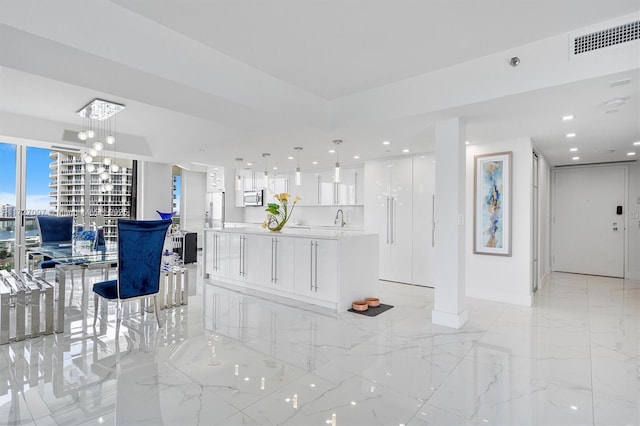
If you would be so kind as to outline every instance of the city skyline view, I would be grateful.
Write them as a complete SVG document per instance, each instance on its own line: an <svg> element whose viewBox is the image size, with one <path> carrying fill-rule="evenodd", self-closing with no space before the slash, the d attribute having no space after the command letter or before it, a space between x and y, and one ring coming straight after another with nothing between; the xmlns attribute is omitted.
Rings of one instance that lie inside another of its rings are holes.
<svg viewBox="0 0 640 426"><path fill-rule="evenodd" d="M50 151L49 149L28 146L27 149L26 172L26 210L29 212L47 212L50 210L49 181L49 164L51 161L49 157ZM0 204L16 205L16 145L0 142Z"/></svg>

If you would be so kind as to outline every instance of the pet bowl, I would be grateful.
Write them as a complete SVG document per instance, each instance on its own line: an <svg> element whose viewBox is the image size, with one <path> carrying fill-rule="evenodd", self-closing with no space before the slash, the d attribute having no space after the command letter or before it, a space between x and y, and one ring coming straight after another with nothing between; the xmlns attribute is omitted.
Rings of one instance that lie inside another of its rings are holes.
<svg viewBox="0 0 640 426"><path fill-rule="evenodd" d="M352 306L353 310L358 311L365 311L367 310L369 306L367 302L368 301L356 301L352 303Z"/></svg>

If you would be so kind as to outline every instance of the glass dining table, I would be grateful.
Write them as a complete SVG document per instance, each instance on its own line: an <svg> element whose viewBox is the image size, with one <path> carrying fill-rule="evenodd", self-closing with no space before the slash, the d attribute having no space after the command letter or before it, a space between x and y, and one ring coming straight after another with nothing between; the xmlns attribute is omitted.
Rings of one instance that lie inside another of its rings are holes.
<svg viewBox="0 0 640 426"><path fill-rule="evenodd" d="M39 263L45 260L51 260L55 262L56 275L55 279L57 311L64 312L65 294L68 277L73 280L73 271L80 271L82 287L84 289L87 270L101 270L103 275L102 280L109 280L109 270L118 266L118 251L116 242L107 242L105 246L95 249L90 241L79 240L71 243L47 243L30 249L27 268L29 273L39 269ZM188 304L189 283L187 270L180 264L176 265L166 265L161 268L161 276L159 296L159 304L162 309L174 306ZM54 326L57 332L62 332L64 328L63 316L57 316ZM152 306L143 308L149 311L153 310ZM141 308L145 305L145 301L141 299Z"/></svg>
<svg viewBox="0 0 640 426"><path fill-rule="evenodd" d="M109 269L117 267L118 258L117 243L107 242L104 246L94 249L91 241L80 240L72 242L48 243L30 248L28 254L27 271L31 274L38 270L41 262L46 261L53 261L55 265L55 280L57 311L62 313L64 309L67 280L69 276L73 280L73 271L81 271L81 282L84 287L87 270L100 269L103 273L103 280L109 280ZM55 321L54 327L57 332L61 332L65 329L63 315L58 315Z"/></svg>

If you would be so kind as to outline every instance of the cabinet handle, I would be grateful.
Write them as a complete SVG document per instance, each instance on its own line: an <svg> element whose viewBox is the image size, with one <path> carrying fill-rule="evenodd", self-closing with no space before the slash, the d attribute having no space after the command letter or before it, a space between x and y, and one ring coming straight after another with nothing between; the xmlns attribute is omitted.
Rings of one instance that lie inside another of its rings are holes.
<svg viewBox="0 0 640 426"><path fill-rule="evenodd" d="M395 241L395 198L391 196L391 205L390 209L391 219L390 229L391 239L391 244L393 245Z"/></svg>
<svg viewBox="0 0 640 426"><path fill-rule="evenodd" d="M272 249L271 256L271 273L270 282L273 283L274 281L274 240L272 237L272 244L271 251Z"/></svg>
<svg viewBox="0 0 640 426"><path fill-rule="evenodd" d="M313 258L313 252L314 244L312 240L310 243L310 289L312 292L313 288L313 265L314 267Z"/></svg>
<svg viewBox="0 0 640 426"><path fill-rule="evenodd" d="M216 271L217 271L217 234L213 234L213 270Z"/></svg>
<svg viewBox="0 0 640 426"><path fill-rule="evenodd" d="M435 247L435 195L436 194L432 195L432 236L432 247Z"/></svg>
<svg viewBox="0 0 640 426"><path fill-rule="evenodd" d="M273 267L274 273L274 283L276 283L277 285L278 277L278 272L277 268L278 260L278 241L275 237L274 240L275 244L274 259L274 263Z"/></svg>
<svg viewBox="0 0 640 426"><path fill-rule="evenodd" d="M220 236L216 234L216 270L219 270L220 268L219 263L219 240Z"/></svg>
<svg viewBox="0 0 640 426"><path fill-rule="evenodd" d="M390 242L390 230L389 232L390 226L390 215L389 211L390 205L390 198L388 195L386 198L386 243L389 244Z"/></svg>
<svg viewBox="0 0 640 426"><path fill-rule="evenodd" d="M244 238L241 234L240 236L240 276L243 276L244 274Z"/></svg>
<svg viewBox="0 0 640 426"><path fill-rule="evenodd" d="M320 205L321 203L321 189L320 176L318 176L316 177L317 181L317 200L318 200L317 204Z"/></svg>
<svg viewBox="0 0 640 426"><path fill-rule="evenodd" d="M318 287L318 259L317 261L318 255L318 244L319 243L315 242L315 290L317 293Z"/></svg>

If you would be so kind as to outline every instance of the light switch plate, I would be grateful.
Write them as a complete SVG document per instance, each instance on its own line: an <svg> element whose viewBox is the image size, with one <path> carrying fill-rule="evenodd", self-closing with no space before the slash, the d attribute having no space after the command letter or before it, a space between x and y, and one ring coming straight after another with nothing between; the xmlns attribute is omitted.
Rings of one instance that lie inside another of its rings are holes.
<svg viewBox="0 0 640 426"><path fill-rule="evenodd" d="M630 214L630 218L633 219L638 219L640 216L639 212L635 211L637 212L631 212Z"/></svg>

